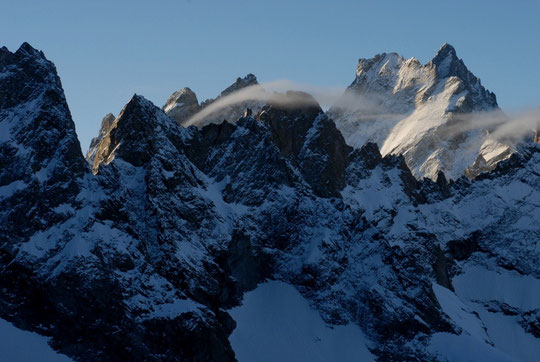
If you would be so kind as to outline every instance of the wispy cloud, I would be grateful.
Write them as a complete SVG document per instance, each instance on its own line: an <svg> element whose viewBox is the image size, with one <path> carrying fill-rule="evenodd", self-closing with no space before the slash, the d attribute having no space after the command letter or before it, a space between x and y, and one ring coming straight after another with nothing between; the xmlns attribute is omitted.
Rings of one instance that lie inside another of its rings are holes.
<svg viewBox="0 0 540 362"><path fill-rule="evenodd" d="M511 145L522 140L524 136L527 137L540 127L540 107L533 109L523 109L506 115L502 110L497 110L486 112L480 112L460 114L455 114L452 121L445 126L445 130L450 135L456 135L467 131L482 130L489 132L492 137L501 142Z"/></svg>
<svg viewBox="0 0 540 362"><path fill-rule="evenodd" d="M283 79L247 87L226 96L220 98L190 118L185 125L197 125L225 108L251 101L266 103L289 103L300 104L305 101L309 102L309 98L293 94L284 95L287 90L301 91L312 95L324 110L333 106L337 107L343 112L349 112L355 115L355 121L373 121L377 119L403 119L409 114L388 114L382 105L383 100L372 96L361 95L354 92L349 92L339 87L322 87L295 82L290 80ZM450 135L473 130L486 130L495 138L508 143L514 142L529 134L540 125L540 108L512 112L510 116L499 110L488 112L457 114L445 126L445 131Z"/></svg>
<svg viewBox="0 0 540 362"><path fill-rule="evenodd" d="M266 103L296 103L309 102L308 98L293 93L285 96L285 92L290 91L299 91L311 94L323 109L328 109L339 101L342 106L356 109L360 103L368 104L368 100L363 100L358 97L349 96L342 87L321 87L292 81L283 79L251 86L242 89L226 96L220 98L196 114L187 121L185 125L196 125L205 120L212 115L227 107L251 101L258 101ZM368 109L368 106L362 107Z"/></svg>

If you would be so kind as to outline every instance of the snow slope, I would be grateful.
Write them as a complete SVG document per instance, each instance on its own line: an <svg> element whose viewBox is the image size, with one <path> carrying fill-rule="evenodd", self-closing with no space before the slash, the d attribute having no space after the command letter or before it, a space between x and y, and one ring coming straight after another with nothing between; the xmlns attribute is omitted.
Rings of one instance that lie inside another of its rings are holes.
<svg viewBox="0 0 540 362"><path fill-rule="evenodd" d="M453 281L456 289L456 294L476 313L483 323L494 347L517 360L526 361L536 361L540 350L540 339L525 331L523 327L523 316L529 313L540 310L540 279L499 268L493 270L483 267L471 265L465 265L462 273L456 276Z"/></svg>
<svg viewBox="0 0 540 362"><path fill-rule="evenodd" d="M318 312L311 307L306 299L291 285L277 281L270 281L259 285L255 290L245 294L242 305L229 311L238 326L229 337L238 361L269 362L276 361L319 362L344 361L374 361L375 357L369 351L367 347L369 343L360 329L356 325L329 326L325 324Z"/></svg>
<svg viewBox="0 0 540 362"><path fill-rule="evenodd" d="M520 361L510 357L488 345L479 343L475 338L468 335L458 335L446 333L436 333L431 339L428 350L437 356L439 359L447 361L474 362L501 362Z"/></svg>
<svg viewBox="0 0 540 362"><path fill-rule="evenodd" d="M11 362L26 362L30 361L41 362L67 362L73 360L64 355L58 353L51 348L48 343L48 338L32 332L22 330L17 328L7 321L0 319L0 361Z"/></svg>

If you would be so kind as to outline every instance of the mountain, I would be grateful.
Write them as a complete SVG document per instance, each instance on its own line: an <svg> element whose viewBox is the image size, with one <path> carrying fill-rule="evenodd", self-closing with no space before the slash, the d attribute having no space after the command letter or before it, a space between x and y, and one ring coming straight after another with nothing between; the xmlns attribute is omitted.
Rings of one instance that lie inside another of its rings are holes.
<svg viewBox="0 0 540 362"><path fill-rule="evenodd" d="M83 157L56 70L43 54L24 43L15 53L0 49L0 284L0 317L18 328L47 336L53 349L79 361L181 361L286 360L298 356L315 360L451 360L535 360L540 344L540 229L535 221L540 205L540 146L532 141L476 178L449 180L439 171L435 180L415 178L404 156L381 153L376 143L369 142L358 148L349 147L333 121L309 94L291 91L267 101L256 114L248 112L237 120L185 128L141 95L134 95L114 120L109 116L94 144L91 165Z"/></svg>
<svg viewBox="0 0 540 362"><path fill-rule="evenodd" d="M224 120L234 121L243 115L247 108L253 109L257 113L264 104L259 100L264 90L259 84L256 77L252 74L248 74L243 78L238 77L236 81L221 92L219 96L213 99L208 99L199 104L195 93L189 88L185 88L172 94L163 107L165 113L182 125L187 127L193 123L200 127L212 123L219 123ZM234 100L231 102L222 102L225 98L241 91L248 92L239 100ZM208 112L200 113L201 117L196 120L192 119L196 114L204 110ZM252 99L248 95L248 93L253 93Z"/></svg>
<svg viewBox="0 0 540 362"><path fill-rule="evenodd" d="M470 72L451 45L444 44L433 59L424 65L414 58L406 60L395 53L380 54L371 59L359 59L355 79L343 96L328 113L344 135L347 143L354 147L360 147L367 142L376 142L381 148L382 154L402 154L415 177L428 177L435 180L440 170L453 179L459 178L471 166L468 175L472 177L483 171L491 169L500 161L509 157L515 150L505 142L491 136L492 126L505 121L506 117L498 107L495 95L484 88L479 79ZM492 119L491 127L484 125L480 117ZM478 167L471 168L476 163ZM481 163L484 169L479 169Z"/></svg>

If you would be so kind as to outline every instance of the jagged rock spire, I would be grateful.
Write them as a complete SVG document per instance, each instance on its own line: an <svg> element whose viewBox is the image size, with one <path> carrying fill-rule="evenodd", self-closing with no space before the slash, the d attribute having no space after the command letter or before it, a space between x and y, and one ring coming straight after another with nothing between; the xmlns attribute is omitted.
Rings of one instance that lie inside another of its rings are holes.
<svg viewBox="0 0 540 362"><path fill-rule="evenodd" d="M222 91L218 97L212 99L208 99L199 104L195 93L189 88L185 88L172 94L163 107L165 113L182 125L187 126L190 119L199 112L208 107L221 98L226 97L247 87L261 87L257 90L262 91L262 87L258 86L258 82L256 76L251 73L242 78L238 77L235 82ZM236 103L228 104L206 115L197 126L200 127L209 123L219 123L224 120L233 122L243 115L246 108L251 108L258 112L263 104L253 99L240 100Z"/></svg>
<svg viewBox="0 0 540 362"><path fill-rule="evenodd" d="M97 151L97 147L101 141L104 136L108 133L110 128L116 117L112 113L108 113L102 120L99 132L97 137L92 138L89 148L86 155L86 161L92 166L95 155Z"/></svg>
<svg viewBox="0 0 540 362"><path fill-rule="evenodd" d="M182 89L173 93L168 99L166 103L163 107L164 112L172 118L178 122L176 123L182 124L201 109L199 102L195 93L190 88L186 87Z"/></svg>
<svg viewBox="0 0 540 362"><path fill-rule="evenodd" d="M221 97L225 96L241 89L250 86L257 85L259 84L255 75L250 73L243 78L239 77L238 77L235 82L220 93Z"/></svg>
<svg viewBox="0 0 540 362"><path fill-rule="evenodd" d="M258 120L269 126L272 132L272 136L282 155L290 160L298 167L308 183L313 187L315 193L323 197L339 197L340 191L343 187L345 178L344 172L348 164L348 156L351 150L346 144L341 134L336 128L334 122L325 115L317 101L308 93L296 91L287 91L285 95L264 106L258 116Z"/></svg>
<svg viewBox="0 0 540 362"><path fill-rule="evenodd" d="M8 157L12 145L16 143L20 152L15 152L15 158L21 158L21 168L15 172L6 171L5 177L21 176L26 170L30 172L45 168L50 164L58 166L64 165L69 172L84 172L86 166L81 161L82 155L79 142L75 132L75 128L56 69L53 63L47 60L43 52L37 50L27 43L23 43L15 53L11 53L7 48L2 48L0 56L0 120L3 124L3 138L11 145L1 149Z"/></svg>
<svg viewBox="0 0 540 362"><path fill-rule="evenodd" d="M124 107L117 118L110 126L108 131L99 143L97 149L92 167L96 173L102 163L106 164L110 162L117 156L137 167L149 161L152 156L158 151L158 138L168 134L172 127L175 133L179 132L178 126L159 108L142 96L135 94Z"/></svg>

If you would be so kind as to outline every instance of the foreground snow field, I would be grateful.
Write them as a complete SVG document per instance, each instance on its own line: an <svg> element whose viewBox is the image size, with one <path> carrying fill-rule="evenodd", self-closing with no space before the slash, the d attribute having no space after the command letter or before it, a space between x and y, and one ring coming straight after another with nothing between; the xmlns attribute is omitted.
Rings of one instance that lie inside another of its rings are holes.
<svg viewBox="0 0 540 362"><path fill-rule="evenodd" d="M58 353L49 346L47 337L42 336L32 332L22 330L17 328L7 321L0 319L0 361L5 362L71 362L73 360L64 355Z"/></svg>
<svg viewBox="0 0 540 362"><path fill-rule="evenodd" d="M276 281L271 281L259 285L256 289L245 294L242 305L229 311L237 325L229 339L239 361L267 362L278 361L316 362L345 361L374 361L375 357L367 350L367 341L360 328L354 325L336 326L330 326L326 325L317 311L310 307L309 303L295 288L288 284Z"/></svg>

